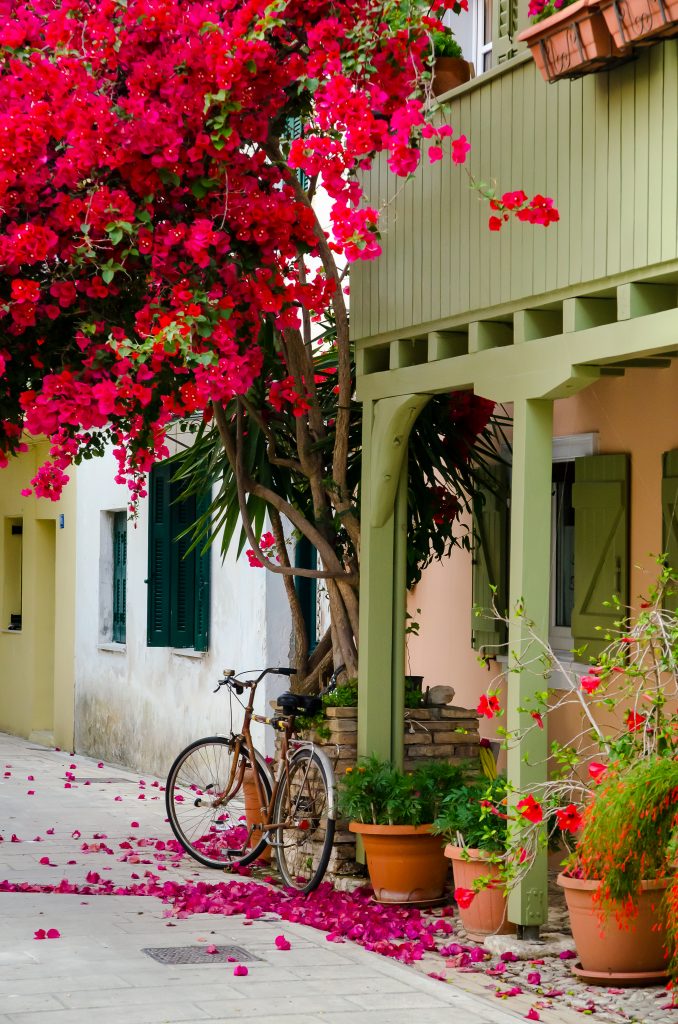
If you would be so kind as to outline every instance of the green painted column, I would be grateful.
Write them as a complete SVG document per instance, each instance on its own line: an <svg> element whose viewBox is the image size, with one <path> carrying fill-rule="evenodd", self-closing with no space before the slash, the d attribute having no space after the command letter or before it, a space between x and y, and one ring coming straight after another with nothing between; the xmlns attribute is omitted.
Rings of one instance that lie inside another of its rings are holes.
<svg viewBox="0 0 678 1024"><path fill-rule="evenodd" d="M395 765L402 769L404 756L404 726L406 638L407 578L407 495L408 469L406 455L401 468L394 510L394 542L393 609L391 683L392 704L391 709L391 759Z"/></svg>
<svg viewBox="0 0 678 1024"><path fill-rule="evenodd" d="M379 454L373 442L376 403L368 401L364 403L361 492L361 561L359 685L358 708L358 755L363 756L375 753L384 758L391 758L392 672L394 561L395 509L391 504L391 512L378 526L372 523L379 485L377 469Z"/></svg>
<svg viewBox="0 0 678 1024"><path fill-rule="evenodd" d="M552 400L520 398L514 403L513 464L511 499L511 528L510 605L507 725L509 731L519 730L523 733L534 724L529 714L518 710L538 691L544 691L545 683L538 659L542 649L535 637L548 640L550 589L551 513L553 406ZM547 919L547 851L540 851L534 866L510 894L508 916L519 928L524 937L531 937ZM513 804L531 791L532 786L546 780L547 739L546 732L533 727L522 746L508 751L508 780L516 792L512 797ZM516 617L515 610L520 602L524 608L524 618Z"/></svg>

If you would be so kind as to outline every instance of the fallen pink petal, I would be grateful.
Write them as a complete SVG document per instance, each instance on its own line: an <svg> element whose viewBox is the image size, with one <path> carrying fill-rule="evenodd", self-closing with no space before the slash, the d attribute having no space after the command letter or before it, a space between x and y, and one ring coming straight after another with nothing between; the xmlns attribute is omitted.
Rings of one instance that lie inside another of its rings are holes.
<svg viewBox="0 0 678 1024"><path fill-rule="evenodd" d="M239 964L233 969L233 975L238 977L243 976L247 976L249 972L247 967L243 965Z"/></svg>

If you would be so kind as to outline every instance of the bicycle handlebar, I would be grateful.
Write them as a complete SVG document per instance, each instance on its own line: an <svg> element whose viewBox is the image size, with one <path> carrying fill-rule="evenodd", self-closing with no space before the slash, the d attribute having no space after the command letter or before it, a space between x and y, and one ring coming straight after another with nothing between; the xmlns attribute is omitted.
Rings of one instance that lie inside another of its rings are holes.
<svg viewBox="0 0 678 1024"><path fill-rule="evenodd" d="M256 687L261 680L268 674L276 674L290 676L296 674L297 668L281 667L269 667L263 670L257 678L249 680L243 680L238 678L234 669L227 669L223 670L223 678L217 681L217 688L212 692L217 693L222 686L226 685L235 690L238 694L242 694L244 689Z"/></svg>

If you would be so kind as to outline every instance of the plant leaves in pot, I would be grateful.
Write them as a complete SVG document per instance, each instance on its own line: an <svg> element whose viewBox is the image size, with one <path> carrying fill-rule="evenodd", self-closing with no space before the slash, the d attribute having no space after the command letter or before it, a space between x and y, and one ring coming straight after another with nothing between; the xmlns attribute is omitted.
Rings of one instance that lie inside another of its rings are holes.
<svg viewBox="0 0 678 1024"><path fill-rule="evenodd" d="M378 902L426 904L439 901L444 892L448 869L440 838L432 833L432 823L439 811L443 795L463 785L462 768L442 762L431 762L411 773L399 772L391 763L373 756L359 762L354 768L348 768L339 783L339 804L341 813L350 820L349 829L363 838L371 884Z"/></svg>
<svg viewBox="0 0 678 1024"><path fill-rule="evenodd" d="M469 63L463 57L461 47L450 31L441 32L432 33L434 57L432 89L435 96L439 96L452 90L470 80L471 70Z"/></svg>

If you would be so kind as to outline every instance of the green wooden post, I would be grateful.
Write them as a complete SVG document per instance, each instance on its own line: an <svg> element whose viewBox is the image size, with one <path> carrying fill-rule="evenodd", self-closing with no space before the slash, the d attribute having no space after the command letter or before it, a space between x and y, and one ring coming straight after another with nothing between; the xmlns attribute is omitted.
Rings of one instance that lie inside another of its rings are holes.
<svg viewBox="0 0 678 1024"><path fill-rule="evenodd" d="M511 537L509 655L507 725L509 731L518 730L522 733L534 724L529 714L519 712L518 708L528 703L535 692L544 690L545 682L538 663L516 671L517 664L528 665L538 657L542 647L530 635L525 621L531 622L533 633L542 640L548 639L550 585L551 487L552 465L553 402L549 400L520 398L514 404L513 462L511 512ZM545 850L539 852L534 866L510 894L508 918L519 926L519 936L530 938L538 935L539 926L547 920L547 856ZM545 732L532 728L525 743L508 751L508 780L516 792L512 797L514 804L535 785L546 780L547 737ZM514 610L520 601L524 604L525 618L517 618Z"/></svg>
<svg viewBox="0 0 678 1024"><path fill-rule="evenodd" d="M358 755L363 756L375 753L384 758L391 758L392 672L391 653L393 638L394 529L395 523L394 509L381 525L372 525L372 514L378 483L375 465L379 453L374 451L373 438L376 403L367 401L363 410L363 429L361 501L361 563L359 693L358 700Z"/></svg>
<svg viewBox="0 0 678 1024"><path fill-rule="evenodd" d="M407 586L407 497L408 469L406 455L401 469L396 496L394 515L394 555L392 651L392 673L391 740L391 759L398 768L402 769L404 756L405 658Z"/></svg>

